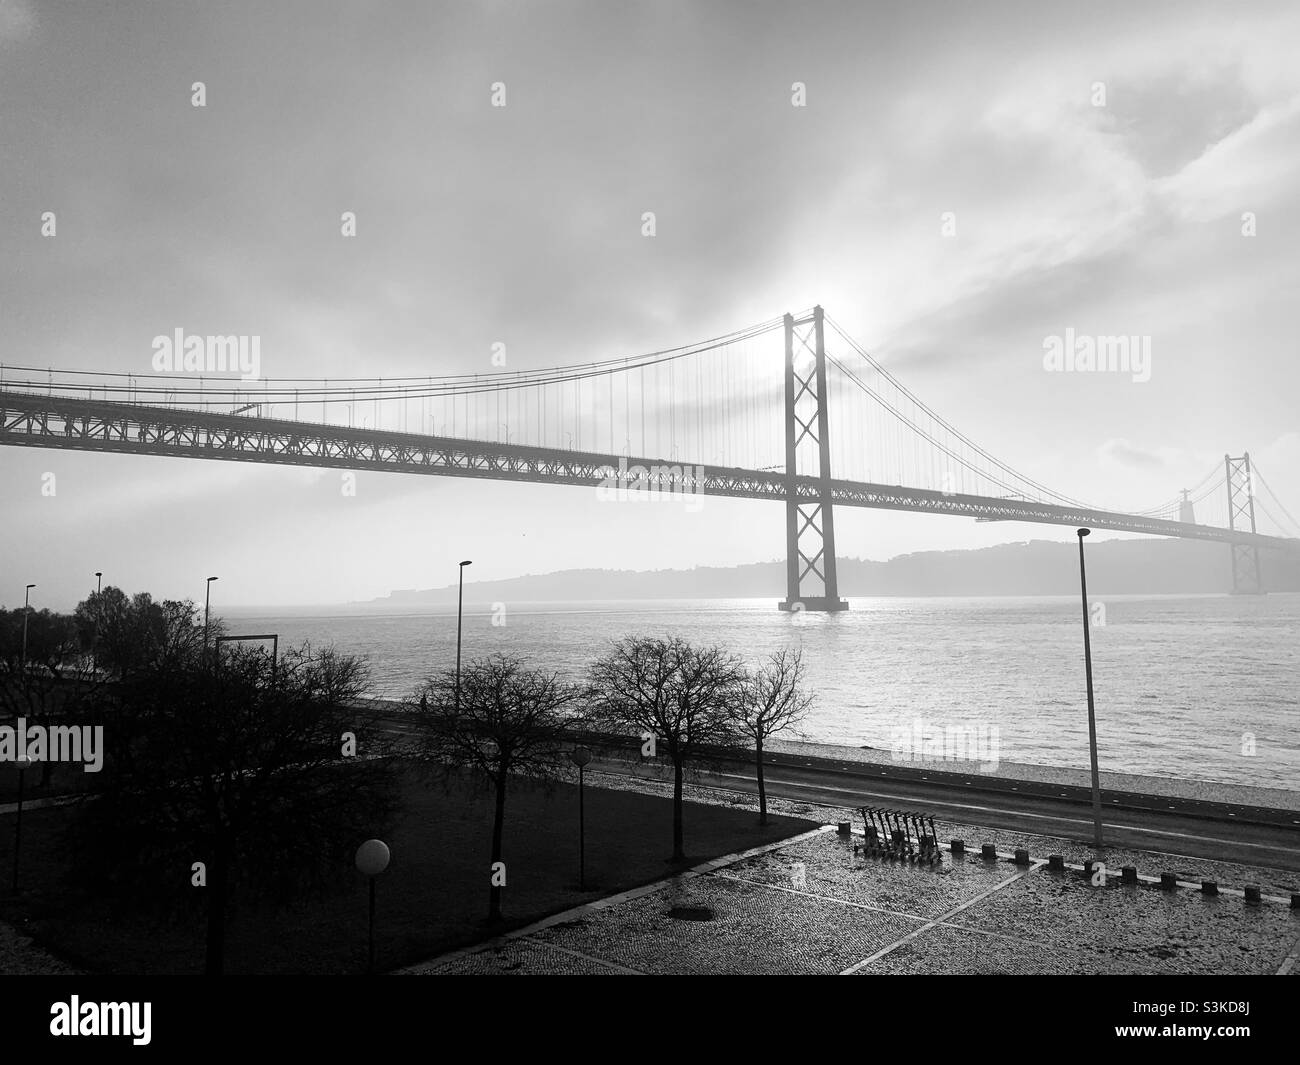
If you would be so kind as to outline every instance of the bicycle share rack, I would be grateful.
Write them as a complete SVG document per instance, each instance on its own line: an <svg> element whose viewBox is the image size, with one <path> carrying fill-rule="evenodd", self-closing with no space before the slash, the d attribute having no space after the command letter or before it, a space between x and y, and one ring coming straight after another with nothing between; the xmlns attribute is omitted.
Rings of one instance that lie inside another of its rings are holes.
<svg viewBox="0 0 1300 1065"><path fill-rule="evenodd" d="M925 865L940 865L942 859L933 818L910 812L863 806L859 811L863 817L865 826L865 842L860 846L864 856ZM854 844L854 853L858 853L859 845Z"/></svg>

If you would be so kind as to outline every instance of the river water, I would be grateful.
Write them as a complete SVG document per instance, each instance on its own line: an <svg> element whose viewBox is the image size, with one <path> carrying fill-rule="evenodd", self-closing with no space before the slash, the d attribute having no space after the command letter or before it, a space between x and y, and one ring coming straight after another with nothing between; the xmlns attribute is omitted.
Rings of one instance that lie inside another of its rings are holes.
<svg viewBox="0 0 1300 1065"><path fill-rule="evenodd" d="M783 615L771 599L550 603L466 604L462 647L465 659L497 652L522 655L535 665L576 677L611 639L627 634L679 634L693 641L721 643L750 661L784 645L802 646L815 706L795 739L897 750L908 736L913 749L945 742L987 759L1081 768L1089 765L1082 609L1074 597L1000 598L853 598L847 613ZM1111 771L1300 789L1300 594L1257 596L1110 597L1092 605L1091 635L1100 766ZM231 632L278 632L282 646L307 640L363 656L370 661L376 696L401 697L430 672L455 664L455 608L413 608L405 612L358 607L273 614L248 611L225 615Z"/></svg>

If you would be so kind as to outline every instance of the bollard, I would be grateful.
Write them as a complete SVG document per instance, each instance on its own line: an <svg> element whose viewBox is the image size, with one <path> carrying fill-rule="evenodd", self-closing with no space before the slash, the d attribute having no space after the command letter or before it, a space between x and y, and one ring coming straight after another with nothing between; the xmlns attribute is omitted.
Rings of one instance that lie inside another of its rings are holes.
<svg viewBox="0 0 1300 1065"><path fill-rule="evenodd" d="M1121 868L1122 883L1127 884L1138 884L1138 872L1135 866L1129 865Z"/></svg>
<svg viewBox="0 0 1300 1065"><path fill-rule="evenodd" d="M1065 872L1065 865L1063 856L1059 854L1053 854L1049 856L1049 871L1058 872Z"/></svg>
<svg viewBox="0 0 1300 1065"><path fill-rule="evenodd" d="M1091 880L1096 868L1097 863L1092 860L1086 860L1083 865L1083 875L1085 879Z"/></svg>
<svg viewBox="0 0 1300 1065"><path fill-rule="evenodd" d="M1256 885L1247 885L1244 889L1244 897L1246 903L1257 904L1261 902L1261 894L1260 887Z"/></svg>
<svg viewBox="0 0 1300 1065"><path fill-rule="evenodd" d="M849 822L839 822L837 827L838 835L848 837L851 833L851 826Z"/></svg>
<svg viewBox="0 0 1300 1065"><path fill-rule="evenodd" d="M1300 910L1300 893L1292 893L1291 896L1290 908L1294 910Z"/></svg>
<svg viewBox="0 0 1300 1065"><path fill-rule="evenodd" d="M986 843L982 845L982 859L989 861L995 861L997 858L996 848L994 844L990 843Z"/></svg>
<svg viewBox="0 0 1300 1065"><path fill-rule="evenodd" d="M1174 891L1177 887L1177 879L1175 874L1169 873L1161 873L1160 880L1160 889L1166 891Z"/></svg>
<svg viewBox="0 0 1300 1065"><path fill-rule="evenodd" d="M953 839L950 843L950 852L955 857L961 857L964 853L964 840L960 839Z"/></svg>
<svg viewBox="0 0 1300 1065"><path fill-rule="evenodd" d="M1030 858L1028 850L1023 848L1017 848L1014 853L1014 863L1018 866L1026 866L1030 865Z"/></svg>

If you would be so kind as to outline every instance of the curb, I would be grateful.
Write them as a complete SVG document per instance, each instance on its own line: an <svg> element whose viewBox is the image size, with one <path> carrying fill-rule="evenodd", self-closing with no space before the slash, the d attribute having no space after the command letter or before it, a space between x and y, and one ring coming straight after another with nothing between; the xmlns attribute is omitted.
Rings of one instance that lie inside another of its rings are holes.
<svg viewBox="0 0 1300 1065"><path fill-rule="evenodd" d="M523 938L555 925L568 922L616 905L662 891L674 883L699 877L731 864L836 830L834 825L824 825L817 828L774 842L716 858L647 884L595 900L549 916L526 926L469 946L438 955L426 961L390 971L384 975L437 975L422 971L433 965L450 963L486 950L497 948L515 939Z"/></svg>

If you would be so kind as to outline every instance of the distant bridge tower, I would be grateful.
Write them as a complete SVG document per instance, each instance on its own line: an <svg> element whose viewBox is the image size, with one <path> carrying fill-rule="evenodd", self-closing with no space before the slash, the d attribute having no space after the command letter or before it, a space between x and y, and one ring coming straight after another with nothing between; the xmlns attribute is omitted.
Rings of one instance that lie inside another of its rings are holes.
<svg viewBox="0 0 1300 1065"><path fill-rule="evenodd" d="M1253 500L1254 494L1248 451L1240 458L1225 457L1229 526L1232 530L1245 529L1248 521L1250 533L1257 532ZM1258 546L1233 543L1229 546L1232 553L1232 594L1264 594Z"/></svg>
<svg viewBox="0 0 1300 1065"><path fill-rule="evenodd" d="M810 316L796 320L788 313L785 319L786 465L788 479L786 506L787 542L787 599L779 604L781 610L839 611L848 609L848 604L838 596L831 484L827 378L824 344L823 309L817 305ZM815 475L820 483L816 495L805 499L797 497L796 482L800 457L817 462Z"/></svg>
<svg viewBox="0 0 1300 1065"><path fill-rule="evenodd" d="M1184 523L1195 524L1194 506L1189 497L1189 490L1182 490L1183 498L1180 503L1178 520Z"/></svg>

